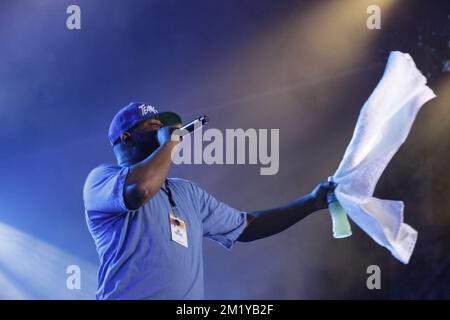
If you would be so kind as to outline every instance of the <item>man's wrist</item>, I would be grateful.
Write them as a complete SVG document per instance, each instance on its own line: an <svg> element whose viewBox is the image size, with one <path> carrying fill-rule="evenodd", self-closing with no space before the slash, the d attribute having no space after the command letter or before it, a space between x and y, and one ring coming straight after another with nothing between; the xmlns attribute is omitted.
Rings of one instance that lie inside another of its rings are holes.
<svg viewBox="0 0 450 320"><path fill-rule="evenodd" d="M323 209L320 205L318 200L310 193L304 197L306 205L307 203L309 207L310 207L312 212L314 212Z"/></svg>

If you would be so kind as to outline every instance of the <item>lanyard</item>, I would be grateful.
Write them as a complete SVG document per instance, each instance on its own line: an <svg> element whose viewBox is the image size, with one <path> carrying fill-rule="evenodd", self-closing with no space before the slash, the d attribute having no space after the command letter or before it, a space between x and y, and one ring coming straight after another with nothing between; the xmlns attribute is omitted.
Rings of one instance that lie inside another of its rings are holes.
<svg viewBox="0 0 450 320"><path fill-rule="evenodd" d="M176 204L173 198L171 189L169 187L168 181L166 178L165 183L165 189L163 188L161 188L166 194L168 198L170 204L172 208L175 208L176 206Z"/></svg>

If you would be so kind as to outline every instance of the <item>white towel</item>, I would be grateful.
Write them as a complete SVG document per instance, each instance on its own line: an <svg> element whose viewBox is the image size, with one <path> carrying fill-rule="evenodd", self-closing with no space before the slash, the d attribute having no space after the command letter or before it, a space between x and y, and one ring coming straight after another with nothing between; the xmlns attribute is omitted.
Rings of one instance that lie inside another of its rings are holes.
<svg viewBox="0 0 450 320"><path fill-rule="evenodd" d="M417 113L424 103L435 97L434 93L426 84L426 79L416 67L414 62L409 54L398 52L391 52L382 78L361 110L352 139L334 176L334 180L338 185L335 191L336 196L342 206L352 220L380 245L386 247L398 259L405 264L409 261L417 239L417 231L403 222L404 203L400 201L385 200L373 197L375 187L381 175L388 164L408 135Z"/></svg>

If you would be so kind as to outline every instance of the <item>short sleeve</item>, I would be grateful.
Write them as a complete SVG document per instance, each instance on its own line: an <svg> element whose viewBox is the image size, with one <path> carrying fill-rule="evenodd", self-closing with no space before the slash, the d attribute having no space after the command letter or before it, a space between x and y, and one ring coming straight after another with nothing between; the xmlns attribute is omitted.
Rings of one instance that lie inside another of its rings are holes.
<svg viewBox="0 0 450 320"><path fill-rule="evenodd" d="M200 213L203 226L203 236L217 242L227 249L231 250L235 242L246 226L247 213L243 212L231 207L226 204L219 201L198 186L193 183L198 200Z"/></svg>
<svg viewBox="0 0 450 320"><path fill-rule="evenodd" d="M92 211L111 213L115 213L124 212L130 210L125 206L124 193L124 188L125 180L129 171L129 167L122 167L115 165L102 165L91 171L86 180L83 191L83 196L85 208L87 212Z"/></svg>

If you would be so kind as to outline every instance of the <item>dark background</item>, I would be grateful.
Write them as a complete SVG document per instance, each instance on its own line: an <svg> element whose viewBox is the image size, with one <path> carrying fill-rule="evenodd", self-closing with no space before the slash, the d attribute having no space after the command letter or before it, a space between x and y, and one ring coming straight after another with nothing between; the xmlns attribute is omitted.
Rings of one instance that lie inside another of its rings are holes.
<svg viewBox="0 0 450 320"><path fill-rule="evenodd" d="M281 234L252 243L238 245L229 253L210 241L205 241L206 296L212 299L375 299L382 298L423 299L450 298L450 222L449 189L450 79L444 65L449 59L449 1L372 0L294 1L247 0L207 1L82 0L70 1L33 0L2 0L0 6L0 166L2 174L0 189L0 298L74 298L93 299L98 261L94 245L84 221L82 186L89 171L99 164L115 161L106 135L109 124L116 111L130 101L146 101L161 110L177 110L186 120L207 113L214 128L280 128L280 170L276 176L260 176L258 165L188 165L174 167L170 175L191 179L221 200L237 208L250 211L279 205L308 193L336 169L351 138L359 110L381 77L389 51L396 50L410 53L437 96L420 111L409 136L380 179L374 196L405 201L405 221L420 233L410 264L404 266L353 224L353 237L341 240L332 239L330 217L326 210L316 213ZM65 289L66 267L71 264L80 265L82 273L82 290ZM72 3L81 7L82 30L68 30L66 9ZM368 30L366 7L377 3L381 8L381 30ZM381 267L381 290L367 290L367 267L374 264Z"/></svg>

